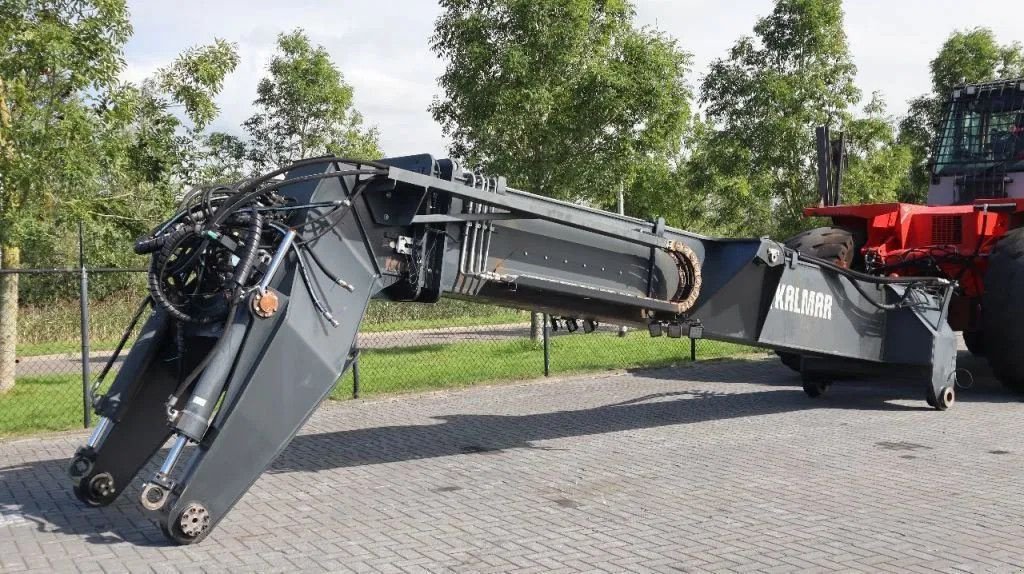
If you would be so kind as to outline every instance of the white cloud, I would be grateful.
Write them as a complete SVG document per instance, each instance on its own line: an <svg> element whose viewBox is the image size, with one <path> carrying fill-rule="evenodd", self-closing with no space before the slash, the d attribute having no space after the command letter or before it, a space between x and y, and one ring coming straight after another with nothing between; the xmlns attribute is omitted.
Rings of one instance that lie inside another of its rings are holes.
<svg viewBox="0 0 1024 574"><path fill-rule="evenodd" d="M428 0L291 0L222 0L215 2L196 0L129 0L135 34L127 50L128 67L123 79L140 80L187 47L220 38L238 43L242 62L217 99L223 113L213 128L236 132L250 113L257 82L263 75L278 33L302 26L314 41L326 47L355 90L355 103L369 123L379 126L384 151L392 155L428 152L442 157L447 147L440 129L426 109L437 92L436 79L444 67L430 52L429 44L439 7ZM881 89L895 114L904 113L907 100L929 90L928 62L951 31L976 26L991 27L1003 43L1021 39L1019 18L1009 17L1021 11L1019 0L989 0L969 5L954 0L848 0L845 5L848 39L859 71L858 82L865 95ZM755 19L771 11L772 0L636 0L639 23L656 27L677 38L683 48L694 54L694 86L713 59L723 56L738 36L751 33Z"/></svg>

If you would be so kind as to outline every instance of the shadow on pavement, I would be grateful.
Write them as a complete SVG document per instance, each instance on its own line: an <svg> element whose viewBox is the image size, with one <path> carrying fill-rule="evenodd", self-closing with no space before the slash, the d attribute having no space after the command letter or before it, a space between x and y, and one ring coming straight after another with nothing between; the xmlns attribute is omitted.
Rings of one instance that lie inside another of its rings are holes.
<svg viewBox="0 0 1024 574"><path fill-rule="evenodd" d="M898 411L920 411L924 417L933 415L924 402L921 384L838 382L825 398L814 400L803 394L798 375L766 361L757 361L763 368L777 370L778 376L758 377L759 390L734 392L693 389L673 390L669 384L663 392L590 408L519 415L458 414L436 417L434 424L376 427L298 436L267 471L272 473L305 472L456 455L485 454L514 449L547 448L536 444L546 440L727 419L770 415L817 408ZM0 469L0 526L6 521L22 519L33 521L39 530L87 536L88 543L107 544L124 541L145 545L166 543L158 529L137 505L138 487L130 487L111 507L86 509L73 497L65 472L67 459L42 461ZM643 371L642 377L673 382L681 378L691 383L710 382L720 384L735 374L723 372L711 362L689 367ZM1008 402L1020 400L977 373L974 387L960 392L961 401ZM976 358L964 365L980 373ZM900 405L889 401L909 399L917 402ZM956 416L954 410L939 416Z"/></svg>

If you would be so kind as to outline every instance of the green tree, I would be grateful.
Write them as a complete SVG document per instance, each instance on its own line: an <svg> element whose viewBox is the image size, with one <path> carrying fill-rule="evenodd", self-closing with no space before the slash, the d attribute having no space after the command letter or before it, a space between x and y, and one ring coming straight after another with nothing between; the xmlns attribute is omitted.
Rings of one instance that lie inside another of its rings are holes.
<svg viewBox="0 0 1024 574"><path fill-rule="evenodd" d="M805 225L800 210L815 202L814 167L814 128L822 124L840 128L849 116L848 109L861 98L854 82L856 69L850 56L843 24L841 0L778 0L771 14L755 23L754 36L740 38L725 58L713 62L701 86L701 98L710 126L697 142L689 182L711 211L709 226L728 232L789 234Z"/></svg>
<svg viewBox="0 0 1024 574"><path fill-rule="evenodd" d="M886 105L880 93L876 92L864 109L864 115L847 121L845 127L848 161L842 187L842 203L855 204L885 202L894 202L907 193L910 187L909 176L912 164L912 151L909 146L898 143L895 122L886 115Z"/></svg>
<svg viewBox="0 0 1024 574"><path fill-rule="evenodd" d="M377 159L380 155L377 128L364 128L362 115L353 107L353 91L322 46L314 47L302 29L278 36L277 51L269 64L269 75L259 82L255 101L256 113L243 124L249 136L247 157L252 172L259 173L282 167L298 159L331 153L361 159Z"/></svg>
<svg viewBox="0 0 1024 574"><path fill-rule="evenodd" d="M26 221L24 264L33 267L62 267L77 257L77 221L83 221L87 226L86 247L90 263L97 266L137 266L143 263L126 247L130 240L144 233L176 203L195 145L192 137L218 114L212 98L219 92L224 77L236 66L238 59L233 45L220 40L212 44L187 50L170 64L138 84L119 83L93 94L87 105L87 115L92 118L90 144L75 161L82 173L74 185L61 194L58 208ZM34 279L30 287L19 294L27 303L38 303L74 293L74 287L57 277L42 277ZM123 288L130 278L125 275L97 276L91 283L91 292L98 297ZM69 148L65 153L73 153L78 148Z"/></svg>
<svg viewBox="0 0 1024 574"><path fill-rule="evenodd" d="M196 141L196 148L192 157L193 163L189 166L186 180L192 184L199 185L237 181L245 178L247 173L245 164L247 155L249 149L245 140L238 136L223 132L216 131L208 134L201 134Z"/></svg>
<svg viewBox="0 0 1024 574"><path fill-rule="evenodd" d="M623 0L443 0L432 43L433 51L448 63L439 81L445 93L430 106L432 114L452 141L451 154L494 173L508 176L512 184L540 194L612 205L621 186L633 191L631 184L643 164L655 157L662 162L676 154L688 123L691 95L684 79L691 59L673 40L653 30L633 26L633 5Z"/></svg>
<svg viewBox="0 0 1024 574"><path fill-rule="evenodd" d="M942 111L954 88L961 85L1009 78L1024 77L1024 48L1019 41L1001 45L992 31L986 28L975 28L970 30L954 32L944 43L936 57L930 63L932 92L914 99L910 103L907 116L900 122L899 141L911 149L912 155L911 185L908 194L903 198L907 201L922 202L926 199L929 179L928 163L942 116Z"/></svg>
<svg viewBox="0 0 1024 574"><path fill-rule="evenodd" d="M209 68L189 53L154 79L155 90L118 85L117 76L123 68L122 49L131 32L124 0L13 0L0 5L0 195L0 265L6 268L20 267L23 248L33 257L41 253L40 245L53 247L69 222L81 218L103 224L99 237L136 218L150 203L148 196L129 184L155 181L172 172L168 164L157 161L176 138L174 128L165 126L175 117L167 111L172 100L201 121L211 109L202 93L204 88L220 82L206 73ZM19 288L16 274L0 277L0 392L14 386ZM196 64L191 70L178 67ZM163 101L158 93L169 93Z"/></svg>
<svg viewBox="0 0 1024 574"><path fill-rule="evenodd" d="M432 103L430 110L452 142L451 154L491 173L508 176L511 184L539 194L584 201L607 207L614 206L619 192L638 192L633 183L643 167L665 162L677 152L689 118L691 94L684 80L691 58L664 34L633 26L634 7L626 0L441 0L442 13L436 22L431 48L448 65L439 80L445 95ZM531 337L539 338L539 317L533 314Z"/></svg>
<svg viewBox="0 0 1024 574"><path fill-rule="evenodd" d="M85 103L83 93L88 90L102 90L114 82L121 67L121 48L131 31L124 2L115 0L80 1L12 0L0 4L0 101L2 123L0 167L0 267L19 268L23 238L34 221L56 208L62 196L75 190L74 184L90 175L91 156L96 120ZM17 333L18 275L5 275L0 278L0 393L14 387Z"/></svg>

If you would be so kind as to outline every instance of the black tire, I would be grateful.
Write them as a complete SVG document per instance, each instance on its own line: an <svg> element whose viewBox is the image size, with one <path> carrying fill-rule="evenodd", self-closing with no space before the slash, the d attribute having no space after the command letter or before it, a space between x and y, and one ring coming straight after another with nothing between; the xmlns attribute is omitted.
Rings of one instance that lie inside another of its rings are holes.
<svg viewBox="0 0 1024 574"><path fill-rule="evenodd" d="M847 268L853 267L857 257L856 247L857 243L854 233L848 229L840 227L820 227L803 232L785 241L786 246L798 251L821 259L825 259Z"/></svg>
<svg viewBox="0 0 1024 574"><path fill-rule="evenodd" d="M964 331L963 336L966 346L973 356L984 357L986 354L984 332L982 331Z"/></svg>
<svg viewBox="0 0 1024 574"><path fill-rule="evenodd" d="M1024 341L1024 228L1017 228L1008 232L998 243L989 257L989 267L985 277L985 291L982 304L982 320L985 337L986 356L994 374L1004 386L1016 392L1024 392L1024 350L1021 346Z"/></svg>
<svg viewBox="0 0 1024 574"><path fill-rule="evenodd" d="M828 260L846 268L853 267L857 258L857 238L851 230L839 227L820 227L803 232L785 241L786 246L801 253ZM794 353L776 352L783 364L796 372L800 371L800 356Z"/></svg>

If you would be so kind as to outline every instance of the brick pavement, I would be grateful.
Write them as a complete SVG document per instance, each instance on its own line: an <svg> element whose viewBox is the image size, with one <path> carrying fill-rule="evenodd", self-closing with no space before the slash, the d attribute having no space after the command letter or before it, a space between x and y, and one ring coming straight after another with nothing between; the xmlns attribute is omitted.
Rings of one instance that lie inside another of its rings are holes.
<svg viewBox="0 0 1024 574"><path fill-rule="evenodd" d="M331 404L324 408L206 541L194 547L169 547L138 506L136 487L107 509L84 509L72 498L64 473L67 457L83 439L82 433L0 442L0 571L331 571L384 572L769 571L1014 572L1024 568L1024 404L983 379L944 414L927 409L916 387L837 384L824 399L810 400L799 390L797 377L770 360L705 362L673 369L572 378L557 382L474 388L453 392Z"/></svg>

